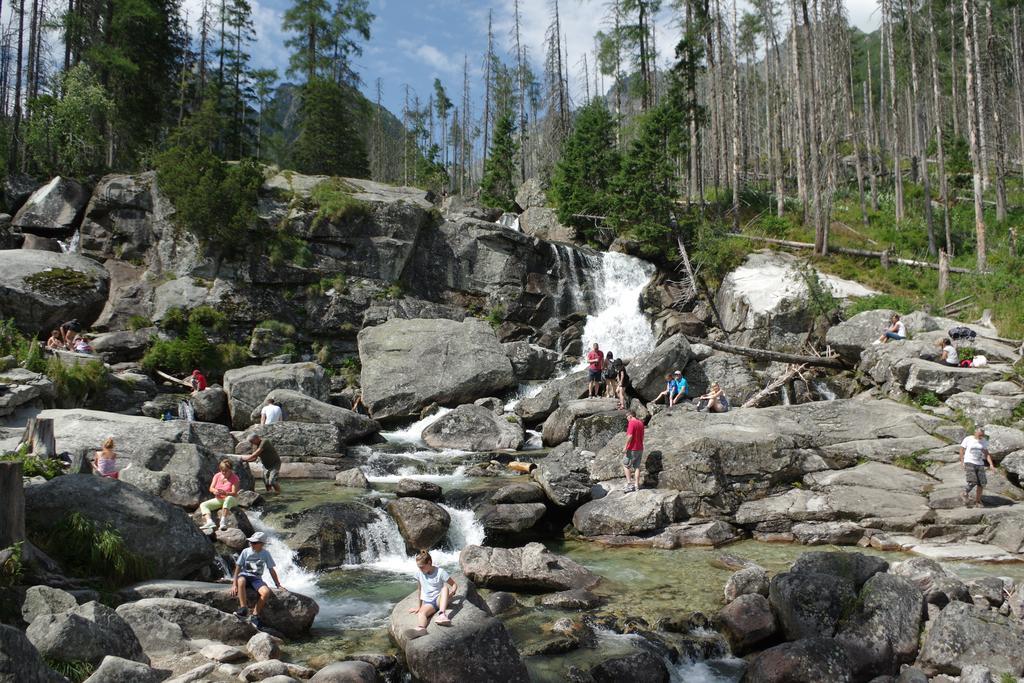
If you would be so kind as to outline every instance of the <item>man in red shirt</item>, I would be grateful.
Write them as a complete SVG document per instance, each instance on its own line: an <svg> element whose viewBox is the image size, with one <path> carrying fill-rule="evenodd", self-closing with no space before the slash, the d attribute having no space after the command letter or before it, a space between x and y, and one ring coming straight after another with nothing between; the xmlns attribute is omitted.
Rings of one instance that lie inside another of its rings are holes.
<svg viewBox="0 0 1024 683"><path fill-rule="evenodd" d="M599 349L599 345L595 342L591 350L587 355L589 381L588 398L600 397L600 385L602 378L604 367L604 353Z"/></svg>
<svg viewBox="0 0 1024 683"><path fill-rule="evenodd" d="M624 449L624 455L622 460L626 481L623 492L637 491L641 487L640 472L640 466L644 448L643 442L645 427L643 421L637 418L635 409L631 408L628 411L628 417L626 433L627 437Z"/></svg>
<svg viewBox="0 0 1024 683"><path fill-rule="evenodd" d="M207 381L204 375L200 371L199 369L195 369L192 374L189 381L193 389L193 392L199 392L205 390L207 387Z"/></svg>

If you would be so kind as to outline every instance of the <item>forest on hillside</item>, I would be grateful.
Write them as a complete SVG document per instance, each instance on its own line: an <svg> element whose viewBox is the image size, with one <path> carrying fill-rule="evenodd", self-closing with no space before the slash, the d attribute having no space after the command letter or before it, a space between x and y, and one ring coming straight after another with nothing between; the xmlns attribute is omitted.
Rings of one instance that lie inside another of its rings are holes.
<svg viewBox="0 0 1024 683"><path fill-rule="evenodd" d="M18 0L0 36L0 142L5 174L97 176L105 172L156 168L162 185L180 209L180 218L208 241L228 240L250 220L262 162L307 173L362 177L476 197L485 204L513 211L515 190L528 178L540 178L562 222L575 228L583 242L612 227L649 257L686 265L685 283L714 275L759 244L750 236L810 243L818 256L846 248L974 270L978 276L939 283L935 268L902 271L840 255L828 267L855 271L891 294L939 302L970 296L976 307L992 303L1018 332L1024 316L1007 302L1022 299L1018 234L1024 200L1024 66L1019 5L1007 0L879 0L880 30L866 35L852 26L840 0L613 0L592 4L605 18L589 54L569 55L557 0L550 0L550 22L541 59L533 59L520 31L520 1L513 0L511 35L489 33L485 55L463 55L463 88L449 93L442 84L386 84L404 89L403 110L392 115L380 104L384 82L363 83L354 64L371 35L375 19L366 0L294 0L282 16L290 58L286 73L251 67L256 36L248 0L204 0L200 16L188 16L179 0L74 0L65 6ZM657 44L657 22L669 23L676 44ZM483 81L476 84L470 62L483 64Z"/></svg>

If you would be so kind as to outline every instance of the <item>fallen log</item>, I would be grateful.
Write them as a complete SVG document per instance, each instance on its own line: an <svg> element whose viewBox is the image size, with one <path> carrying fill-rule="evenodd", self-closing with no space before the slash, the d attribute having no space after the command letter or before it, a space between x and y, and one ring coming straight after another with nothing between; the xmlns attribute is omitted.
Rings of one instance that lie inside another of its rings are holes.
<svg viewBox="0 0 1024 683"><path fill-rule="evenodd" d="M778 362L817 367L825 367L837 369L848 369L849 365L836 355L826 356L811 356L771 351L722 343L704 339L686 337L689 342L704 344L714 349L729 353L746 356L762 362Z"/></svg>
<svg viewBox="0 0 1024 683"><path fill-rule="evenodd" d="M800 375L806 364L798 366L791 366L789 370L783 375L765 387L759 392L746 401L741 407L746 408L751 407L755 407L770 394L780 387L788 382L794 377Z"/></svg>

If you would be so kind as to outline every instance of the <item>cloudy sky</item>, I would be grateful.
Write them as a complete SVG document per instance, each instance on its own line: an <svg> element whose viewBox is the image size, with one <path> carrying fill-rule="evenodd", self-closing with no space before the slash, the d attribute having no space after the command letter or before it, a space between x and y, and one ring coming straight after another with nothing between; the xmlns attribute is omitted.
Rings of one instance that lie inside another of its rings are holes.
<svg viewBox="0 0 1024 683"><path fill-rule="evenodd" d="M363 91L373 100L377 78L382 80L385 105L394 112L401 112L404 84L408 85L425 99L430 94L434 78L441 78L453 102L461 101L463 60L468 58L471 80L471 95L475 104L481 99L480 74L486 43L488 11L492 10L498 53L511 60L512 0L370 0L370 10L375 14L370 41L366 43L362 57L356 58L356 67L364 82ZM583 97L583 54L592 59L595 32L602 29L607 12L605 0L560 0L560 15L569 53L571 87L577 100ZM282 76L286 70L288 53L284 45L285 35L281 30L281 16L290 0L252 0L258 41L253 50L255 66L277 67ZM521 27L524 43L536 71L540 74L545 30L551 21L553 0L520 0ZM875 30L879 19L876 0L847 0L847 10L852 22L863 30ZM663 62L669 61L678 33L673 13L667 9L658 16L657 46ZM192 18L196 17L201 0L186 0Z"/></svg>

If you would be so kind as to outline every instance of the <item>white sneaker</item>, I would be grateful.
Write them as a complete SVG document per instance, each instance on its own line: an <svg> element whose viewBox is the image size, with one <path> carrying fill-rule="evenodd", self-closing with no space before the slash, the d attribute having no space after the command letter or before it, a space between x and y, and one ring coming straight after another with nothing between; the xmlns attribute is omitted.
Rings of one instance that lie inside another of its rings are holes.
<svg viewBox="0 0 1024 683"><path fill-rule="evenodd" d="M873 345L878 345L882 343L881 340L877 339L873 341Z"/></svg>
<svg viewBox="0 0 1024 683"><path fill-rule="evenodd" d="M228 527L225 521L220 522L219 530L221 531L225 531L229 528Z"/></svg>
<svg viewBox="0 0 1024 683"><path fill-rule="evenodd" d="M211 522L207 522L200 527L201 530L212 530L216 529L216 525L214 522L210 521Z"/></svg>

